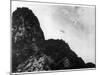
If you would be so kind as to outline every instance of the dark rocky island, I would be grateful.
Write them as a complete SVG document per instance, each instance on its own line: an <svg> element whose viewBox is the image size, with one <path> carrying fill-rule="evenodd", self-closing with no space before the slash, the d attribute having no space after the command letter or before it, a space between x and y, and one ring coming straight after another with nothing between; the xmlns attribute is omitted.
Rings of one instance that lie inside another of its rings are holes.
<svg viewBox="0 0 100 75"><path fill-rule="evenodd" d="M26 72L41 71L46 70L44 71L51 70L61 70L72 69L89 68L95 68L95 64L91 63L92 62L86 63L84 61L81 57L78 57L76 53L72 50L68 44L62 40L57 39L57 40L52 39L46 40L45 39L44 34L40 26L39 20L38 19L36 15L29 9L24 7L22 8L18 8L13 12L12 17L12 71L13 73L20 72Z"/></svg>

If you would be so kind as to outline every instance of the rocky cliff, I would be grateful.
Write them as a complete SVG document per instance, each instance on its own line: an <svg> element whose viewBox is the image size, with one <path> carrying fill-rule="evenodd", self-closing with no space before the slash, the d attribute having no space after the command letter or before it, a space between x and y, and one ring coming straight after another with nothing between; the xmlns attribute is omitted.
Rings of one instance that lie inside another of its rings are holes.
<svg viewBox="0 0 100 75"><path fill-rule="evenodd" d="M43 32L40 26L40 24L37 17L30 9L24 7L22 8L17 8L12 14L12 72L30 72L35 71L52 70L59 70L68 69L91 68L95 67L95 65L91 63L87 63L87 64L81 59L83 58L78 57L76 53L72 51L69 45L62 40L53 40L55 39L45 40L45 38Z"/></svg>

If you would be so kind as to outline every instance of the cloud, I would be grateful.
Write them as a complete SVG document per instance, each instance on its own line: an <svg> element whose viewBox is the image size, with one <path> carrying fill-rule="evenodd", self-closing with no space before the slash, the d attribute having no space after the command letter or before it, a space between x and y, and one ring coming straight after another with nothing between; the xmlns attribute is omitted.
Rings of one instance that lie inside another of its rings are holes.
<svg viewBox="0 0 100 75"><path fill-rule="evenodd" d="M13 8L12 8L13 10L17 8L18 7L27 7L33 11L38 18L42 29L44 33L46 39L62 39L69 43L69 44L74 51L86 61L84 62L95 62L95 44L94 46L95 42L95 8L92 6L86 6L66 5L63 6L63 5L48 4L44 3L45 4L39 3L23 2L17 2L15 1L11 4L13 4Z"/></svg>

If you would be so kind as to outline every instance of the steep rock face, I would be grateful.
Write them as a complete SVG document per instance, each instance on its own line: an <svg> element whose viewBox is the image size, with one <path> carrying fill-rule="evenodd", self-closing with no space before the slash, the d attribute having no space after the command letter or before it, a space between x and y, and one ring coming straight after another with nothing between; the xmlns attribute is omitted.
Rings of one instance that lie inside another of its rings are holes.
<svg viewBox="0 0 100 75"><path fill-rule="evenodd" d="M38 19L30 9L26 8L18 8L13 12L12 17L12 72L26 72L41 71L46 70L44 71L51 70L57 70L72 69L87 68L91 68L95 67L95 64L89 63L85 64L85 62L81 59L83 58L78 57L76 53L75 52L71 50L70 46L62 40L57 39L57 40L52 39L46 40L45 41L44 35L39 23Z"/></svg>
<svg viewBox="0 0 100 75"><path fill-rule="evenodd" d="M14 11L12 15L12 68L13 66L12 70L15 71L17 66L19 66L17 65L24 61L30 56L34 54L39 50L41 49L38 49L43 47L37 47L42 45L40 45L44 40L44 35L40 27L40 24L37 18L31 10L27 8L16 8L18 9Z"/></svg>
<svg viewBox="0 0 100 75"><path fill-rule="evenodd" d="M23 63L18 65L20 66L17 67L17 71L15 72L26 72L39 71L50 70L50 68L48 63L48 59L49 57L44 54L40 54L39 56L31 56L27 59L29 60L27 60Z"/></svg>
<svg viewBox="0 0 100 75"><path fill-rule="evenodd" d="M26 8L17 8L17 10L13 12L12 19L12 26L13 34L14 38L13 36L14 42L17 42L21 40L22 41L23 40L27 42L28 44L28 42L39 41L44 40L44 36L42 31L40 27L40 24L37 18L30 9Z"/></svg>
<svg viewBox="0 0 100 75"><path fill-rule="evenodd" d="M37 56L33 56L29 58L24 63L20 64L17 68L17 72L29 72L36 71L51 70L60 70L69 69L86 68L85 63L82 59L75 54L70 48L69 45L62 40L56 40L50 39L52 40L45 40L44 44L43 42L44 46L45 49L38 51L40 52L35 55Z"/></svg>

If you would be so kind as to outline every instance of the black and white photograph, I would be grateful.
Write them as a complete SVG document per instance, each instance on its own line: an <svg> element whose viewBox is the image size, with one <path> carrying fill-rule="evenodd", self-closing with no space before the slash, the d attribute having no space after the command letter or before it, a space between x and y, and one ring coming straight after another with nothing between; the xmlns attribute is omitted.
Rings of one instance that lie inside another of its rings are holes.
<svg viewBox="0 0 100 75"><path fill-rule="evenodd" d="M27 73L50 72L61 71L74 70L91 69L95 69L96 67L96 41L96 22L95 24L96 18L96 10L95 12L96 8L95 5L68 4L66 3L52 3L29 1L11 1L11 73Z"/></svg>

